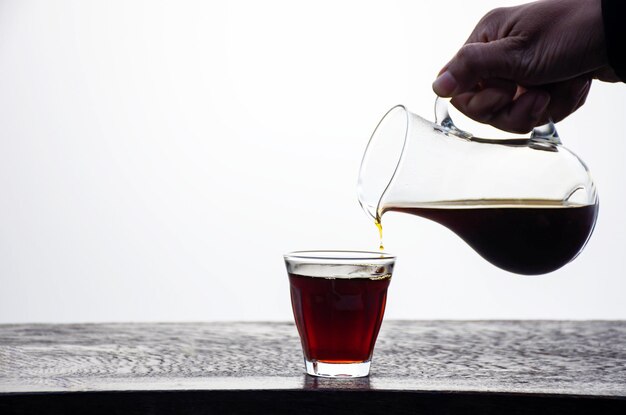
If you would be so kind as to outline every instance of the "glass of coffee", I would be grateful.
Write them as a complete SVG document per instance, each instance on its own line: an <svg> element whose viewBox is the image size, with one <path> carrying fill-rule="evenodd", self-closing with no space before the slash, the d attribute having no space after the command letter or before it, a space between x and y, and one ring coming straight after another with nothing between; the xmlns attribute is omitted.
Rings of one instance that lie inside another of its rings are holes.
<svg viewBox="0 0 626 415"><path fill-rule="evenodd" d="M296 324L301 340L306 370L309 375L325 377L361 377L368 376L374 347L384 314L387 292L395 262L395 257L384 253L356 251L298 251L284 256L290 283L292 305Z"/></svg>

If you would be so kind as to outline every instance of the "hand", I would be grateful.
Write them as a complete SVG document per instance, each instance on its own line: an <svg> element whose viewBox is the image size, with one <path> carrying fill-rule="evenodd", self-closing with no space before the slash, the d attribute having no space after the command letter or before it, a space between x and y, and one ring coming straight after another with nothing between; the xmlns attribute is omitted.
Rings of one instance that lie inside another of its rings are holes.
<svg viewBox="0 0 626 415"><path fill-rule="evenodd" d="M510 132L525 133L551 119L556 123L583 106L593 78L616 83L619 79L608 65L603 26L601 0L543 0L515 7L494 9L483 17L459 52L442 70L433 84L433 89L438 96L452 97L451 103L469 117Z"/></svg>

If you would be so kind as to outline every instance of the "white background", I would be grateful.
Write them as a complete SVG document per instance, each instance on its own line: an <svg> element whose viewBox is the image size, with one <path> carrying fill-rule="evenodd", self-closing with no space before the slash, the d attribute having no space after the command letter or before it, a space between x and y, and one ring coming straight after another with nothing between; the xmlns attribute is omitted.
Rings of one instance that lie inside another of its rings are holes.
<svg viewBox="0 0 626 415"><path fill-rule="evenodd" d="M462 44L479 18L490 9L512 1L170 1L0 1L0 322L165 321L210 320L288 320L292 319L282 253L298 249L335 248L372 250L377 248L377 232L356 201L356 179L362 151L379 117L394 104L403 103L417 113L432 119L432 82L437 72ZM386 247L400 257L391 287L386 318L431 319L437 318L478 319L540 318L557 319L626 319L625 110L625 86L594 83L586 106L557 126L566 145L587 161L599 189L602 207L594 236L578 260L542 278L516 276L489 265L447 229L425 220L398 214L385 216Z"/></svg>

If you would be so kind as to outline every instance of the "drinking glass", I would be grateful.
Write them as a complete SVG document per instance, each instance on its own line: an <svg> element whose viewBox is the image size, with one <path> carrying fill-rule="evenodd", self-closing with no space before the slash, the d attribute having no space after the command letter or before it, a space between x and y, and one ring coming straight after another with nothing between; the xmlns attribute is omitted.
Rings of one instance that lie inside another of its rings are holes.
<svg viewBox="0 0 626 415"><path fill-rule="evenodd" d="M290 283L292 305L296 324L301 339L306 371L309 375L325 377L361 377L368 376L374 347L383 318L388 288L395 263L395 257L385 253L358 251L297 251L284 256Z"/></svg>

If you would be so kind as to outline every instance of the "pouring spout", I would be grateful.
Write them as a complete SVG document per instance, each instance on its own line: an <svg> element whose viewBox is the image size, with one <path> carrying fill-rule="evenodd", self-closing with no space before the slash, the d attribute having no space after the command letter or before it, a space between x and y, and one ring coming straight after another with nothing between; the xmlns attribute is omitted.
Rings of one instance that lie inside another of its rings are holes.
<svg viewBox="0 0 626 415"><path fill-rule="evenodd" d="M410 125L408 110L402 105L396 105L387 112L378 123L370 138L361 163L357 187L358 199L361 206L366 213L374 222L378 217L378 211L381 201L396 173L404 152Z"/></svg>

